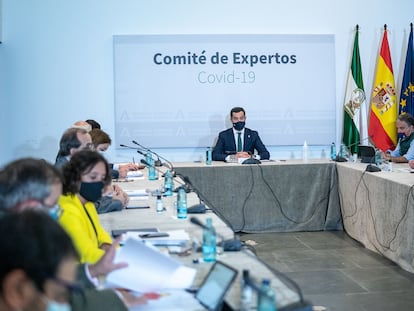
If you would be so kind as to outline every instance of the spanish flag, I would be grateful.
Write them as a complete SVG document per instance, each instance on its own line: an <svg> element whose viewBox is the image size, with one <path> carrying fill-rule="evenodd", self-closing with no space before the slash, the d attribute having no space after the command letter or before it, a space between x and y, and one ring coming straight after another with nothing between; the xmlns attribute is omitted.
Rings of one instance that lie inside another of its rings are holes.
<svg viewBox="0 0 414 311"><path fill-rule="evenodd" d="M387 35L387 27L385 24L383 37L379 56L377 62L377 69L372 93L369 125L368 130L368 134L377 148L385 151L389 149L393 149L397 142L397 137L396 122L398 107L396 97L395 85L392 64Z"/></svg>

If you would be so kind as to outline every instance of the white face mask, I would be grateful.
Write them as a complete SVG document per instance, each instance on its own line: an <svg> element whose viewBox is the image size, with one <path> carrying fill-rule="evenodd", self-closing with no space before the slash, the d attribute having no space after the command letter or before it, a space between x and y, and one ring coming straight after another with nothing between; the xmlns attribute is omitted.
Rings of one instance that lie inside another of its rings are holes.
<svg viewBox="0 0 414 311"><path fill-rule="evenodd" d="M48 299L47 298L47 302L46 311L71 311L71 306L67 303L59 303L55 301Z"/></svg>

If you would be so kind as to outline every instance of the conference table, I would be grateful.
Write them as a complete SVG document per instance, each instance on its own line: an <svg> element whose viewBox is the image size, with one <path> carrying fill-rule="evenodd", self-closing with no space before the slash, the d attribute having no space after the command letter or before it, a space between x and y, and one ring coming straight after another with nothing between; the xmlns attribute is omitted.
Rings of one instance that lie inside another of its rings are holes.
<svg viewBox="0 0 414 311"><path fill-rule="evenodd" d="M286 232L305 231L342 230L342 225L340 205L338 193L337 174L335 161L313 159L305 163L300 160L276 161L264 161L259 165L245 165L213 161L212 166L204 163L175 163L174 170L181 175L187 177L194 189L198 190L199 195L209 207L213 209L228 225L235 232L253 233L258 232Z"/></svg>
<svg viewBox="0 0 414 311"><path fill-rule="evenodd" d="M380 254L397 263L404 269L410 272L414 273L414 196L413 192L414 176L410 171L407 164L393 164L393 171L366 172L367 163L337 163L338 188L340 197L343 222L345 230L351 237L360 242L367 248Z"/></svg>
<svg viewBox="0 0 414 311"><path fill-rule="evenodd" d="M219 233L226 239L232 238L236 232L281 232L335 230L345 230L351 237L360 242L367 248L381 254L400 265L405 270L414 272L414 213L413 209L414 197L413 191L414 175L409 172L407 164L393 164L393 171L366 172L367 164L350 162L338 163L327 160L312 159L305 163L299 160L275 161L264 161L259 165L244 165L220 162L213 162L211 166L204 163L182 162L174 164L174 169L177 173L174 186L179 186L185 180L196 193L189 194L190 205L199 203L199 196L209 209L206 214L195 215L203 222L210 216ZM202 230L188 221L178 220L174 214L173 202L174 198L165 198L166 212L160 215L155 212L155 197L149 197L151 208L143 210L124 210L119 213L100 214L101 222L107 230L157 226L162 230L184 228L190 235L194 241L201 241ZM300 295L288 284L277 277L273 271L245 252L225 252L218 258L236 267L240 272L245 267L251 267L255 271L257 279L271 275L277 292L283 293L280 307L296 303L300 300ZM119 183L123 188L140 189L144 187L153 190L162 188L162 178L153 184L145 179L132 182ZM225 299L235 309L240 308L240 275ZM199 283L208 270L208 264L197 265ZM179 259L189 265L193 265L192 259L201 254L194 254L189 257Z"/></svg>
<svg viewBox="0 0 414 311"><path fill-rule="evenodd" d="M221 241L237 239L232 229L216 215L213 211L209 210L203 214L188 214L187 219L178 219L174 205L176 198L176 193L169 197L163 197L164 213L156 213L156 196L150 195L142 200L142 205L150 208L127 209L117 212L108 213L98 215L102 225L109 234L114 230L121 230L151 228L156 228L164 232L184 229L189 235L190 239L177 254L177 247L161 249L164 253L169 253L172 258L189 267L195 268L197 272L194 282L195 286L199 285L207 274L212 264L203 262L201 253L196 251L192 245L199 245L202 240L202 229L190 222L190 217L195 217L203 223L210 217L217 232L219 253L217 259L237 269L239 273L226 296L225 301L229 307L235 310L239 310L241 306L240 302L241 292L241 277L243 269L250 269L250 274L258 285L263 278L270 278L272 286L277 295L278 310L296 310L306 304L299 289L281 274L271 268L256 257L251 249L243 248L238 251L225 251L220 247ZM179 296L174 300L175 294L168 298L168 310L205 310L191 294L181 291ZM163 177L151 182L145 177L140 179L116 183L126 190L146 190L152 193L163 189ZM162 301L151 301L147 306L141 306L135 310L165 310ZM187 194L188 204L190 206L199 202L196 194L192 192ZM182 181L176 178L175 186L179 186ZM252 302L252 308L256 303L256 297ZM146 168L143 175L147 176ZM192 249L191 253L186 251Z"/></svg>
<svg viewBox="0 0 414 311"><path fill-rule="evenodd" d="M244 165L215 162L211 165L188 163L175 163L175 170L188 178L208 204L229 226L235 232L278 232L301 231L344 230L353 238L369 249L376 252L397 263L407 271L414 272L414 213L413 209L414 197L413 191L414 175L410 173L407 164L393 164L393 171L366 172L367 164L358 162L335 162L327 160L312 159L305 163L300 160L274 161L264 161L259 165Z"/></svg>

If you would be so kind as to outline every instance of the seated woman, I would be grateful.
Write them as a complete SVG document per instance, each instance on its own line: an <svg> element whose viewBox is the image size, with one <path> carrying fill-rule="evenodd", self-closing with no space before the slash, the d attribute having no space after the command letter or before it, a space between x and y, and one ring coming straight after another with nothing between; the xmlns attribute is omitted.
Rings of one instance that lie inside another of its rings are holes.
<svg viewBox="0 0 414 311"><path fill-rule="evenodd" d="M89 133L91 136L93 145L96 151L103 153L107 151L112 142L110 137L107 133L100 129L95 128ZM135 171L141 169L145 167L145 165L138 165L134 163L127 163L125 164L114 164L111 173L113 179L122 178L126 178L128 171Z"/></svg>
<svg viewBox="0 0 414 311"><path fill-rule="evenodd" d="M43 311L50 310L70 310L68 295L71 289L81 289L75 282L77 262L78 256L70 238L58 224L42 211L27 210L20 213L6 213L0 217L0 256L1 260L0 279L0 310L16 311L21 310Z"/></svg>
<svg viewBox="0 0 414 311"><path fill-rule="evenodd" d="M96 263L102 256L112 243L111 238L101 225L98 216L94 203L101 197L105 187L110 184L111 180L108 164L104 157L95 151L83 150L74 154L63 169L64 182L63 187L63 194L59 200L59 204L63 211L59 221L71 237L80 255L80 261L83 263Z"/></svg>

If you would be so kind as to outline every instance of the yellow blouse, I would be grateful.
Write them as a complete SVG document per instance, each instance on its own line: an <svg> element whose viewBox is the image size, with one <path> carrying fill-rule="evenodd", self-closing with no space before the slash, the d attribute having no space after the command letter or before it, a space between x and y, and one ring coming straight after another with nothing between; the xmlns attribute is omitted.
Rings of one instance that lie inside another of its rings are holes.
<svg viewBox="0 0 414 311"><path fill-rule="evenodd" d="M112 244L112 240L108 233L103 228L100 223L99 218L94 203L88 201L84 206L77 196L69 194L70 195L62 195L59 200L59 206L63 209L63 213L58 221L71 237L74 244L80 256L81 263L95 263L101 258L105 251L98 247L105 243Z"/></svg>

